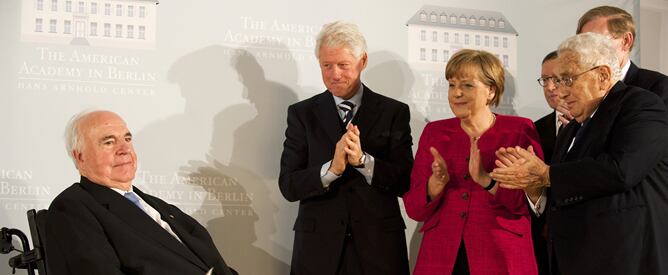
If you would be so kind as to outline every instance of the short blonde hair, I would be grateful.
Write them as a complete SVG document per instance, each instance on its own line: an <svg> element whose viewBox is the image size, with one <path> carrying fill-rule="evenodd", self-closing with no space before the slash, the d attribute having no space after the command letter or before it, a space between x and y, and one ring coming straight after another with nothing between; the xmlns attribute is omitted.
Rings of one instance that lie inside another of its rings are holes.
<svg viewBox="0 0 668 275"><path fill-rule="evenodd" d="M453 55L447 63L446 68L445 76L448 80L455 77L468 75L470 73L484 84L495 88L495 94L489 104L493 106L498 106L502 95L504 91L505 75L503 66L496 56L488 52L480 50L462 49Z"/></svg>

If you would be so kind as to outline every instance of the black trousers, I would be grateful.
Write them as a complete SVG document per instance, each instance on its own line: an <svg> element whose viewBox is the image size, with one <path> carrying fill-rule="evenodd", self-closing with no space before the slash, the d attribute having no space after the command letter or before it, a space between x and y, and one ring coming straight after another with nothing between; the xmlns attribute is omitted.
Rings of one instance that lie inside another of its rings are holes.
<svg viewBox="0 0 668 275"><path fill-rule="evenodd" d="M363 273L361 265L357 254L354 247L354 241L353 236L349 233L347 233L345 238L343 250L337 270L336 274L341 275L362 275Z"/></svg>
<svg viewBox="0 0 668 275"><path fill-rule="evenodd" d="M469 265L466 253L466 251L463 239L462 240L460 244L455 262L452 274L455 275L469 275L470 273Z"/></svg>

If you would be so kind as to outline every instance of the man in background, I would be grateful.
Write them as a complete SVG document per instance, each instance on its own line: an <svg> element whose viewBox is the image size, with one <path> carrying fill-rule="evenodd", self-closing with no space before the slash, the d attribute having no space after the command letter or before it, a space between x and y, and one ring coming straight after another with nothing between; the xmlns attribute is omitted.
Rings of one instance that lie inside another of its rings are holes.
<svg viewBox="0 0 668 275"><path fill-rule="evenodd" d="M542 88L547 103L552 110L552 112L534 122L540 137L541 146L543 150L545 163L549 164L552 157L555 141L560 130L567 124L572 117L568 111L565 102L560 98L554 81L556 77L554 73L554 68L556 64L557 52L553 51L546 55L542 61L541 74L537 81ZM530 211L532 214L531 224L532 232L532 238L539 274L549 274L547 241L546 222L546 215L542 215L542 211Z"/></svg>
<svg viewBox="0 0 668 275"><path fill-rule="evenodd" d="M588 32L593 32L607 36L614 41L615 47L619 61L619 66L621 70L621 79L625 84L640 87L650 91L658 95L668 107L668 76L658 72L640 68L630 60L630 54L635 42L635 24L631 15L624 10L616 7L608 6L599 6L588 11L582 15L578 22L577 34Z"/></svg>
<svg viewBox="0 0 668 275"><path fill-rule="evenodd" d="M48 211L46 230L46 250L49 275L83 274L110 275L130 274L147 275L213 274L232 275L237 273L226 264L205 228L184 212L160 199L144 193L132 184L137 168L137 159L132 143L132 135L121 117L110 111L81 112L72 118L66 128L66 148L81 176L81 180L65 190L54 199Z"/></svg>
<svg viewBox="0 0 668 275"><path fill-rule="evenodd" d="M315 49L326 91L290 106L288 112L279 180L280 191L289 202L299 201L299 211L294 226L295 235L291 267L291 274L303 275L366 274L402 275L409 274L404 222L397 199L408 190L413 159L409 109L407 105L374 92L360 81L360 74L367 64L367 49L365 40L355 24L341 22L325 24L318 37Z"/></svg>

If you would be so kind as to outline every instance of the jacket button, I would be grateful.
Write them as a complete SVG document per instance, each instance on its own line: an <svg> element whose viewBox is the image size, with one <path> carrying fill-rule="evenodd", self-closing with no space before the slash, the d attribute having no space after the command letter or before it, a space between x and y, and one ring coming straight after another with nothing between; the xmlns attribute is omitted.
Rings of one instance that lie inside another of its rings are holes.
<svg viewBox="0 0 668 275"><path fill-rule="evenodd" d="M469 196L467 192L463 192L465 193L462 193L461 198L464 200L468 200Z"/></svg>
<svg viewBox="0 0 668 275"><path fill-rule="evenodd" d="M469 174L465 174L467 175L464 175L464 180L466 180L470 179L470 175Z"/></svg>
<svg viewBox="0 0 668 275"><path fill-rule="evenodd" d="M466 218L467 214L466 212L460 212L459 215L462 219Z"/></svg>

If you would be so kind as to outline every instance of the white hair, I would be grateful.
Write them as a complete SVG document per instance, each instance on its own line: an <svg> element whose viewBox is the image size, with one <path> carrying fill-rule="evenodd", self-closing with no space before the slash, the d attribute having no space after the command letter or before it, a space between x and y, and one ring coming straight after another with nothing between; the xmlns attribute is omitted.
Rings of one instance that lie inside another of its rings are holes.
<svg viewBox="0 0 668 275"><path fill-rule="evenodd" d="M559 46L558 50L558 54L561 55L565 52L572 52L578 55L579 59L579 65L583 67L592 67L606 65L610 67L612 71L612 79L613 83L620 79L621 74L617 54L612 40L606 36L600 34L588 32L590 33L582 33L571 37L562 42Z"/></svg>
<svg viewBox="0 0 668 275"><path fill-rule="evenodd" d="M99 112L104 110L96 110L88 109L80 112L71 117L69 121L66 125L64 134L65 144L66 150L68 155L73 161L76 167L78 162L73 154L73 151L81 152L83 144L83 138L82 133L79 132L79 128L81 120L90 114L95 112Z"/></svg>
<svg viewBox="0 0 668 275"><path fill-rule="evenodd" d="M336 21L324 25L317 37L315 51L316 58L319 58L319 51L322 46L333 47L343 46L348 48L352 53L354 57L358 59L362 57L363 54L367 52L367 47L365 39L359 30L358 26L352 23L340 21Z"/></svg>

